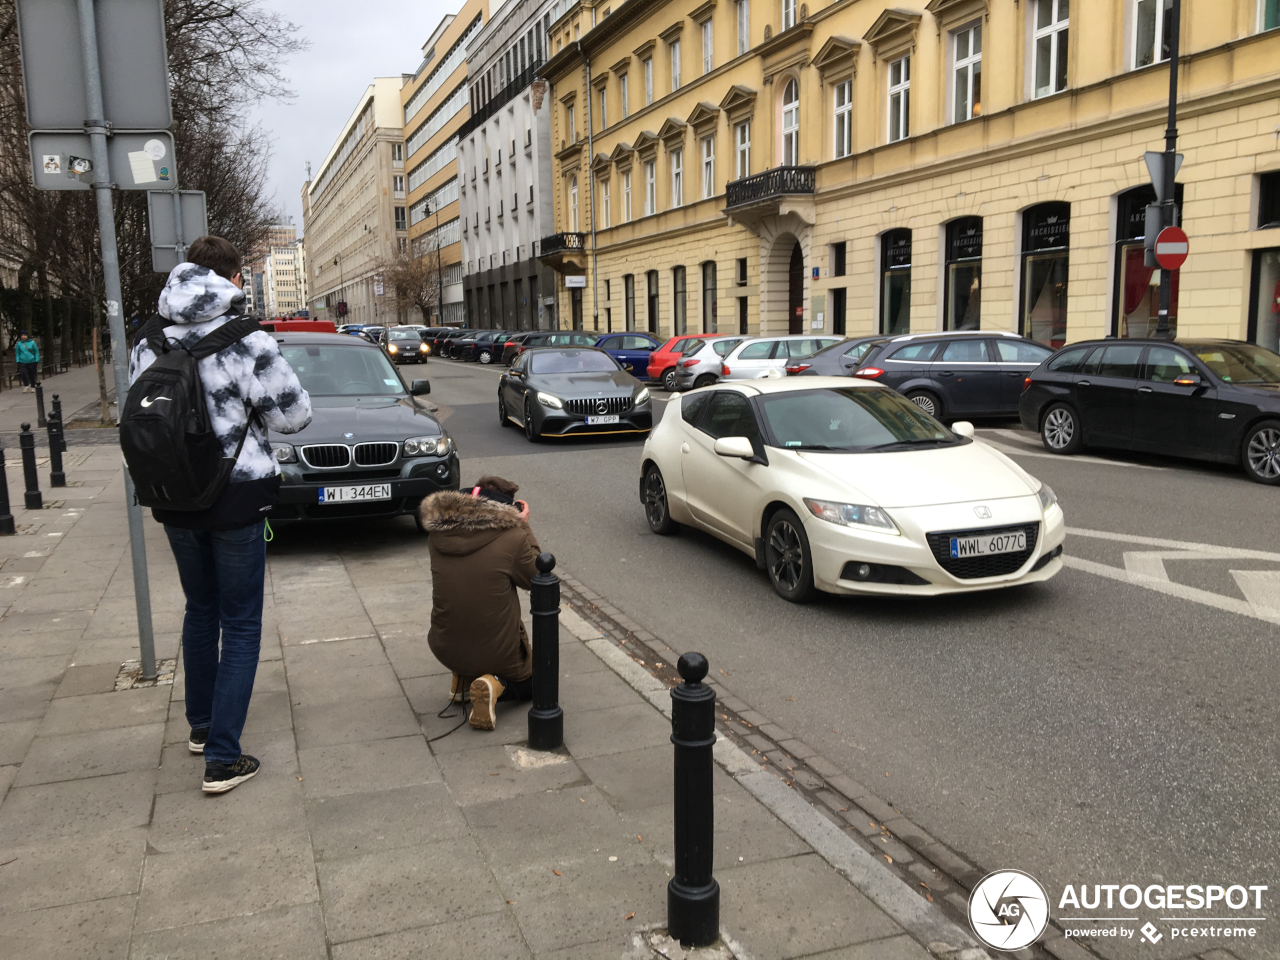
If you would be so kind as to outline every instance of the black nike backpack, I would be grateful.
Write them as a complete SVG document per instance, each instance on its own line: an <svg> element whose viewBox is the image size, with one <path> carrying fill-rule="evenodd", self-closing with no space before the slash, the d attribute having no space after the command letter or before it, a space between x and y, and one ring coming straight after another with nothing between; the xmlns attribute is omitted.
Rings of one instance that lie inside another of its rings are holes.
<svg viewBox="0 0 1280 960"><path fill-rule="evenodd" d="M139 505L173 511L200 511L209 509L223 493L250 428L248 422L233 455L224 457L222 447L212 427L197 362L228 347L261 328L257 320L246 316L233 318L189 347L164 337L165 320L156 315L139 331L156 358L131 385L119 417L120 442Z"/></svg>

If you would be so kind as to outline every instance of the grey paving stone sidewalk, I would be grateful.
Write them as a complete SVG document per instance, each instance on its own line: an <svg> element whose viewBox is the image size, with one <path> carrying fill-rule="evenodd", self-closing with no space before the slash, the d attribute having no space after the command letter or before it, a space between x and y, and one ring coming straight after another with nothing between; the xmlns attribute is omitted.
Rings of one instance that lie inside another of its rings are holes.
<svg viewBox="0 0 1280 960"><path fill-rule="evenodd" d="M569 614L561 631L561 702L565 711L565 751L543 755L526 750L526 706L502 704L495 733L455 729L461 711L445 708L449 679L424 642L431 598L426 544L410 522L280 532L270 547L262 660L243 743L264 764L258 777L222 798L199 793L202 759L187 752L181 669L172 685L112 692L121 661L138 656L118 454L102 449L86 457L58 509L14 512L24 533L0 543L0 958L332 958L430 957L461 953L490 959L652 957L645 938L665 921L665 887L673 869L670 725L661 712L584 643L591 631ZM715 770L716 874L722 886L722 927L739 957L918 960L930 955L729 775ZM150 575L159 656L178 657L182 597L162 530L147 520Z"/></svg>

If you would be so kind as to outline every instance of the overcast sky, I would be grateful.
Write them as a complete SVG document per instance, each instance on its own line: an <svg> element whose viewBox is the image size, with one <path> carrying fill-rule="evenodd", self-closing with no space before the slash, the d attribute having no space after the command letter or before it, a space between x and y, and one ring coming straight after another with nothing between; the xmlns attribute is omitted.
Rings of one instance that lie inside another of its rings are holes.
<svg viewBox="0 0 1280 960"><path fill-rule="evenodd" d="M273 152L268 175L276 200L302 233L300 192L308 159L316 171L372 78L414 72L420 62L422 45L443 16L461 7L461 0L277 0L261 0L300 27L300 35L311 43L308 49L283 63L283 71L296 97L289 101L265 101L252 112L251 119L261 123L272 139Z"/></svg>

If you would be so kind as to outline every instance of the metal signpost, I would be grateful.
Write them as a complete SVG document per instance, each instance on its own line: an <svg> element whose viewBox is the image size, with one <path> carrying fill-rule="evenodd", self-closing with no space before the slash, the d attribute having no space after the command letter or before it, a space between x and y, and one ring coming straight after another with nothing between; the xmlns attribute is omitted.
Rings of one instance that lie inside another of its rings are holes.
<svg viewBox="0 0 1280 960"><path fill-rule="evenodd" d="M1176 152L1177 136L1177 102L1181 0L1172 0L1170 35L1170 63L1168 117L1166 131L1166 146L1156 189L1162 212L1161 228L1174 227L1176 223L1175 176L1181 161ZM1170 327L1169 316L1173 278L1170 269L1163 269L1161 275L1157 328L1155 336L1161 339L1170 339L1173 334Z"/></svg>
<svg viewBox="0 0 1280 960"><path fill-rule="evenodd" d="M168 130L172 123L162 0L18 0L17 12L35 186L42 189L94 189L97 203L107 311L118 411L128 391L127 353L111 188L131 190L178 189L173 142ZM132 480L126 468L124 473L143 679L155 679L156 667L141 507L136 502Z"/></svg>
<svg viewBox="0 0 1280 960"><path fill-rule="evenodd" d="M158 273L168 273L184 260L186 250L194 240L208 233L206 199L203 191L171 191L148 191L148 216L152 249L153 270Z"/></svg>
<svg viewBox="0 0 1280 960"><path fill-rule="evenodd" d="M1186 261L1189 251L1189 241L1187 235L1181 228L1174 226L1164 228L1157 236L1155 244L1155 257L1159 266L1164 270L1169 271L1179 269Z"/></svg>

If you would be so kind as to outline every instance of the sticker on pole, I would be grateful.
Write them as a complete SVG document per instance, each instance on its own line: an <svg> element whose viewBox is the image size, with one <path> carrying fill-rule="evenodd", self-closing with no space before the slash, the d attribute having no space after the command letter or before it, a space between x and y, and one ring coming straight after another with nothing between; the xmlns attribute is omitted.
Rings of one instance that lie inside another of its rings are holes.
<svg viewBox="0 0 1280 960"><path fill-rule="evenodd" d="M1188 237L1182 229L1170 226L1161 230L1156 239L1155 248L1155 258L1162 269L1173 270L1180 268L1187 259L1189 251L1189 244Z"/></svg>

